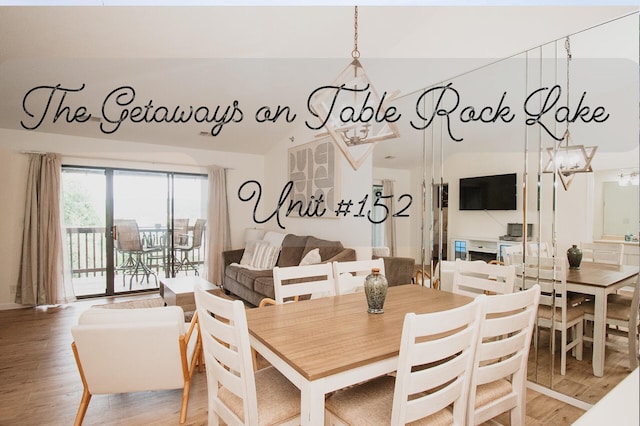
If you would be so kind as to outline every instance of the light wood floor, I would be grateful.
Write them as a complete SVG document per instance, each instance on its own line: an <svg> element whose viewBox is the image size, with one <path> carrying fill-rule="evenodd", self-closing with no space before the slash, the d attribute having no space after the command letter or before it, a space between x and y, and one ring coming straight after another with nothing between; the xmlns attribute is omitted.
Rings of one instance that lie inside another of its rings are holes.
<svg viewBox="0 0 640 426"><path fill-rule="evenodd" d="M72 425L82 393L82 387L70 346L72 341L70 328L77 320L79 314L93 304L106 303L106 298L101 300L83 301L57 307L20 309L0 312L0 400L0 425ZM98 395L93 397L85 418L84 425L178 425L181 390L112 395ZM584 411L530 390L527 394L527 425L568 425L580 416ZM205 425L207 421L207 387L205 374L195 373L192 387L186 425ZM598 394L597 399L622 379L616 376L611 383L600 384L593 392ZM508 424L508 417L497 419L504 424ZM584 360L584 369L590 370L590 363ZM117 301L132 299L128 296Z"/></svg>

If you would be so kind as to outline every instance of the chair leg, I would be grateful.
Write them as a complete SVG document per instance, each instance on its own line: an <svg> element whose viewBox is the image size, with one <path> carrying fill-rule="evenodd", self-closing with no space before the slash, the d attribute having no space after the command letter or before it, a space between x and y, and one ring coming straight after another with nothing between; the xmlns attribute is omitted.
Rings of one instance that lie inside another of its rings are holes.
<svg viewBox="0 0 640 426"><path fill-rule="evenodd" d="M584 342L583 338L584 332L584 328L583 321L580 321L576 326L576 338L579 339L578 343L575 347L576 351L575 352L575 356L577 360L582 360L583 358L583 346Z"/></svg>
<svg viewBox="0 0 640 426"><path fill-rule="evenodd" d="M186 420L187 411L188 405L188 401L190 390L190 380L185 382L185 385L183 391L181 408L180 417L180 424L184 424Z"/></svg>
<svg viewBox="0 0 640 426"><path fill-rule="evenodd" d="M567 337L567 331L564 327L562 331L561 329L561 363L561 375L565 376L566 372L566 360L567 352L566 348L567 344L566 345ZM555 349L551 352L555 354Z"/></svg>
<svg viewBox="0 0 640 426"><path fill-rule="evenodd" d="M81 401L74 424L74 426L81 426L88 407L90 401L92 396L89 391L85 387Z"/></svg>
<svg viewBox="0 0 640 426"><path fill-rule="evenodd" d="M636 331L638 327L630 327L628 331L629 360L629 366L631 370L635 369L638 365L638 335Z"/></svg>

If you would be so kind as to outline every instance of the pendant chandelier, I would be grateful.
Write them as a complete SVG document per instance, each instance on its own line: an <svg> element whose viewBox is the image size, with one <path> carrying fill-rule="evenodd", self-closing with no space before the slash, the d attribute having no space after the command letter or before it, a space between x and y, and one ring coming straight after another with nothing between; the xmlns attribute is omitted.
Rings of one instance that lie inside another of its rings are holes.
<svg viewBox="0 0 640 426"><path fill-rule="evenodd" d="M382 99L376 91L359 60L360 54L358 47L358 6L355 6L354 17L354 45L351 62L338 76L331 85L332 90L325 90L317 92L311 97L309 104L318 117L326 118L323 126L327 133L317 136L329 135L355 170L357 170L372 150L376 142L387 139L396 138L400 135L396 124L385 120L378 122L375 117L384 117L387 109L387 104L397 93L390 95L384 92Z"/></svg>
<svg viewBox="0 0 640 426"><path fill-rule="evenodd" d="M570 41L569 37L565 38L565 48L567 56L567 62L566 101L567 115L566 128L562 140L552 148L547 148L549 159L544 169L544 173L550 173L557 172L565 190L567 191L576 173L584 173L593 172L591 163L598 146L571 145L572 140L569 128L569 80L570 72L569 67L571 58Z"/></svg>

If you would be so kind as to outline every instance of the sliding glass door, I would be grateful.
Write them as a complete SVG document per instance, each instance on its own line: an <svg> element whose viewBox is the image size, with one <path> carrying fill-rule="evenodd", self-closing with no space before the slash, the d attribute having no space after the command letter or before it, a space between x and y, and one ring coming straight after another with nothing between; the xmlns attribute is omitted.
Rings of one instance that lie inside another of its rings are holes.
<svg viewBox="0 0 640 426"><path fill-rule="evenodd" d="M179 275L199 274L204 266L207 186L207 176L167 172L98 168L63 167L63 193L66 231L65 250L65 265L73 283L76 296L110 295L138 291L152 291L158 289L161 278Z"/></svg>

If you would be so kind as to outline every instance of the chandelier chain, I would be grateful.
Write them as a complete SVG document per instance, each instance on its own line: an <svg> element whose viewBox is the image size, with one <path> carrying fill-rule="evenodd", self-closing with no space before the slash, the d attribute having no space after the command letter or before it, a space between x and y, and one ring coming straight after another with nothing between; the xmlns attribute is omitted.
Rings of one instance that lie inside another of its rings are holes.
<svg viewBox="0 0 640 426"><path fill-rule="evenodd" d="M360 53L358 49L358 6L355 6L354 17L354 49L352 52L352 57L353 59L357 59L360 57Z"/></svg>
<svg viewBox="0 0 640 426"><path fill-rule="evenodd" d="M565 139L568 146L568 141L570 133L569 132L569 100L570 98L569 93L570 71L570 62L572 58L570 42L569 36L567 36L565 40L565 47L567 60L566 73L566 98L567 118L566 122Z"/></svg>

